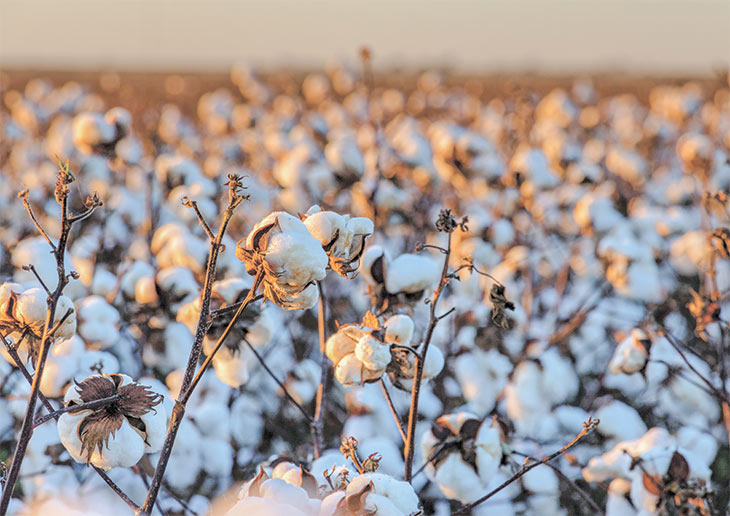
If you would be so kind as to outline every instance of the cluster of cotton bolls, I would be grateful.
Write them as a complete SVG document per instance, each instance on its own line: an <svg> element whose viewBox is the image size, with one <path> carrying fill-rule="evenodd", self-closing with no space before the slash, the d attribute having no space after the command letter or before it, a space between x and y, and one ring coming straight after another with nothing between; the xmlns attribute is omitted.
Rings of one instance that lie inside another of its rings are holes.
<svg viewBox="0 0 730 516"><path fill-rule="evenodd" d="M658 514L671 504L684 511L700 510L709 498L727 505L727 439L722 404L730 388L727 340L730 336L730 87L726 80L607 89L600 81L578 80L547 89L539 85L456 79L436 72L368 85L352 67L337 64L303 77L262 74L237 66L228 80L195 91L196 78L173 76L166 84L197 92L191 105L128 95L136 85L124 76L120 88L0 77L5 109L0 119L0 191L0 329L32 375L46 317L46 292L58 283L55 257L14 194L26 187L38 223L54 241L62 230L54 197L55 155L68 158L81 192L97 191L105 206L73 228L65 258L66 272L75 271L55 311L56 330L40 389L55 408L132 390L141 406L114 405L106 421L98 411L70 412L36 427L19 479L23 499L13 499L11 514L32 514L54 502L86 514L103 507L122 515L126 509L95 473L76 462L100 466L137 502L145 498L143 475L153 470L167 423L181 387L195 333L203 332L203 359L212 353L239 303L255 288L263 297L245 309L187 404L159 499L161 512L205 514L210 504L230 514L339 514L446 515L504 482L530 457L540 459L572 440L591 415L601 419L597 430L548 467L535 468L471 513L563 515L589 511L575 484L611 516ZM0 458L11 454L30 386L3 345L0 366ZM407 425L418 354L426 347L414 439L413 481L404 483L403 427ZM241 174L248 199L236 210L219 245L211 241L224 215L227 173ZM321 380L325 380L324 448L314 455L309 422L292 402L314 415ZM215 316L199 328L208 257L216 244L219 259L209 307ZM469 219L448 236L434 224L442 207ZM356 438L363 465L337 448L341 436ZM72 214L84 203L74 185L69 196ZM100 440L94 425L114 428L116 433ZM238 501L223 494L243 484ZM321 342L317 315L326 314ZM321 373L321 364L330 367L334 382Z"/></svg>

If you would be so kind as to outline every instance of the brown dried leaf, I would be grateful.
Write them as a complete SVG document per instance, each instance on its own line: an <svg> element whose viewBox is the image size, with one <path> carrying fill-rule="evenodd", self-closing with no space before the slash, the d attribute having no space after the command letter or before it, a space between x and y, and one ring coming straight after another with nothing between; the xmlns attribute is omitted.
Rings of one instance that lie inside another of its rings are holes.
<svg viewBox="0 0 730 516"><path fill-rule="evenodd" d="M505 310L515 310L515 305L505 297L505 289L504 285L495 283L490 290L489 298L493 305L493 307L491 319L496 325L505 329L509 329L509 322L505 313Z"/></svg>
<svg viewBox="0 0 730 516"><path fill-rule="evenodd" d="M675 451L671 459L667 473L668 476L673 480L681 482L685 482L688 480L690 471L689 465L686 459L679 452Z"/></svg>
<svg viewBox="0 0 730 516"><path fill-rule="evenodd" d="M149 386L133 383L122 386L118 391L121 397L118 403L119 410L126 416L135 418L139 418L151 410L154 410L154 407L162 402L163 396L151 390Z"/></svg>
<svg viewBox="0 0 730 516"><path fill-rule="evenodd" d="M362 322L362 326L375 329L380 329L380 324L378 319L371 311L367 311L363 317Z"/></svg>
<svg viewBox="0 0 730 516"><path fill-rule="evenodd" d="M85 403L113 396L117 391L116 384L112 381L111 376L94 375L86 378L80 382L76 382L78 393L79 391L79 396L83 403Z"/></svg>
<svg viewBox="0 0 730 516"><path fill-rule="evenodd" d="M114 411L105 408L87 415L79 424L78 429L78 436L82 446L82 456L86 453L88 463L95 449L98 449L100 456L103 452L103 448L108 446L109 439L121 428L124 419L121 413Z"/></svg>
<svg viewBox="0 0 730 516"><path fill-rule="evenodd" d="M264 482L270 478L261 466L259 468L259 472L255 478L251 482L248 489L248 496L259 497L261 496L261 487Z"/></svg>

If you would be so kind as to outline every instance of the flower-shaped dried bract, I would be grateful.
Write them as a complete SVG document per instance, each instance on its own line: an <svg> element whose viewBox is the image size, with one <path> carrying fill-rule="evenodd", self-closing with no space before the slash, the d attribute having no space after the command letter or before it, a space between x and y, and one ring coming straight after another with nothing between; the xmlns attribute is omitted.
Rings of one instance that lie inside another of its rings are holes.
<svg viewBox="0 0 730 516"><path fill-rule="evenodd" d="M265 297L284 309L293 310L311 308L316 303L318 292L315 283L325 277L328 258L319 241L312 237L307 228L298 218L283 212L273 212L255 226L245 240L239 241L236 250L236 255L244 264L250 275L263 274L262 284Z"/></svg>
<svg viewBox="0 0 730 516"><path fill-rule="evenodd" d="M164 408L159 407L163 397L147 386L136 383L128 376L121 374L93 375L70 387L65 395L65 405L71 409L58 419L58 429L62 444L76 461L90 463L105 470L115 467L131 467L139 461L144 453L152 453L159 451L164 439L166 419ZM73 410L73 406L109 399L108 403L100 402L101 407Z"/></svg>

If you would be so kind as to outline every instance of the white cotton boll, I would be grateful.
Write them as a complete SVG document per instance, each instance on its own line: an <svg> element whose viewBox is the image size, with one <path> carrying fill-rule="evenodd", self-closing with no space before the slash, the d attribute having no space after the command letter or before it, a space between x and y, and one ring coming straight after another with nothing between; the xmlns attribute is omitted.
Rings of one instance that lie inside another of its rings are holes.
<svg viewBox="0 0 730 516"><path fill-rule="evenodd" d="M597 429L601 434L619 441L624 441L637 438L646 433L647 429L645 424L636 409L618 400L612 400L611 402L598 409L594 416L601 421Z"/></svg>
<svg viewBox="0 0 730 516"><path fill-rule="evenodd" d="M709 465L713 463L718 450L718 441L711 435L697 428L686 426L682 426L677 433L677 443L683 448L691 452L701 460L704 464Z"/></svg>
<svg viewBox="0 0 730 516"><path fill-rule="evenodd" d="M388 318L384 323L384 327L386 331L384 341L389 344L408 345L410 344L414 330L414 325L413 321L408 315L402 314L398 314Z"/></svg>
<svg viewBox="0 0 730 516"><path fill-rule="evenodd" d="M65 390L66 385L70 382L78 367L78 357L74 354L69 355L57 354L55 345L49 354L43 374L40 387L45 396L53 398L62 396Z"/></svg>
<svg viewBox="0 0 730 516"><path fill-rule="evenodd" d="M160 289L178 298L183 298L197 294L200 288L194 276L192 271L188 268L181 266L169 267L159 271L156 276L156 281Z"/></svg>
<svg viewBox="0 0 730 516"><path fill-rule="evenodd" d="M88 350L79 355L79 367L77 371L74 375L75 380L80 381L89 376L96 373L99 368L99 372L109 374L118 373L120 369L119 361L115 356L110 353L105 351Z"/></svg>
<svg viewBox="0 0 730 516"><path fill-rule="evenodd" d="M67 296L63 295L59 297L56 307L56 311L54 315L54 326L60 322L70 310L70 315L64 319L64 322L60 325L56 331L55 338L62 339L72 338L76 330L77 319L76 318L76 312L74 308L73 303Z"/></svg>
<svg viewBox="0 0 730 516"><path fill-rule="evenodd" d="M204 436L201 440L201 448L203 455L203 460L202 464L205 472L214 477L226 477L230 475L233 467L233 460L234 452L232 446L226 441L214 438Z"/></svg>
<svg viewBox="0 0 730 516"><path fill-rule="evenodd" d="M42 288L32 288L25 291L19 296L15 305L15 317L22 325L29 326L42 331L48 307L47 301L48 295Z"/></svg>
<svg viewBox="0 0 730 516"><path fill-rule="evenodd" d="M381 496L389 500L400 513L386 512L382 512L383 516L388 515L401 516L410 515L418 512L418 498L412 486L408 483L380 473L365 473L354 478L347 487L346 491L346 495L351 495L360 492L367 484L372 482L374 489L367 497L365 505L366 510L374 510L377 506L377 497L371 504L370 499L373 494ZM379 511L373 514L381 515Z"/></svg>
<svg viewBox="0 0 730 516"><path fill-rule="evenodd" d="M424 256L409 254L403 254L391 262L386 269L385 282L386 289L389 293L394 294L402 292L411 293L415 293L426 290L435 285L438 280L440 272L437 263L431 259Z"/></svg>
<svg viewBox="0 0 730 516"><path fill-rule="evenodd" d="M277 478L271 478L261 483L261 493L262 497L284 504L290 505L294 507L306 507L308 504L308 497L306 491L298 486L292 485L281 479Z"/></svg>
<svg viewBox="0 0 730 516"><path fill-rule="evenodd" d="M203 459L201 447L201 443L202 437L193 423L186 419L182 420L168 464L165 476L166 481L170 487L181 491L187 488L193 484L197 478L203 466ZM152 460L152 464L156 465L156 460Z"/></svg>
<svg viewBox="0 0 730 516"><path fill-rule="evenodd" d="M713 253L713 249L707 238L707 234L703 231L698 230L687 232L672 242L669 253L669 261L673 268L682 275L689 276L708 271L711 263Z"/></svg>
<svg viewBox="0 0 730 516"><path fill-rule="evenodd" d="M513 367L509 359L494 349L484 351L477 349L472 352L460 355L456 358L453 364L455 375L460 385L463 394L472 409L478 413L488 413L494 408L497 398L506 384Z"/></svg>
<svg viewBox="0 0 730 516"><path fill-rule="evenodd" d="M448 457L441 462L432 477L434 482L436 483L441 491L447 498L460 501L462 503L468 503L478 498L482 494L483 486L479 477L472 467L463 461L459 453L450 453Z"/></svg>
<svg viewBox="0 0 730 516"><path fill-rule="evenodd" d="M549 468L533 468L522 477L522 481L525 488L533 493L552 494L559 492L559 479L553 470Z"/></svg>
<svg viewBox="0 0 730 516"><path fill-rule="evenodd" d="M364 365L353 353L344 356L337 364L334 369L336 379L345 386L352 385L359 385L364 381L363 374Z"/></svg>
<svg viewBox="0 0 730 516"><path fill-rule="evenodd" d="M319 293L317 286L315 284L311 284L302 291L295 295L291 296L285 309L288 310L304 310L312 308L317 304Z"/></svg>
<svg viewBox="0 0 730 516"><path fill-rule="evenodd" d="M225 384L237 389L242 385L248 382L249 376L249 363L244 357L244 353L235 353L222 348L213 358L213 366L217 377Z"/></svg>
<svg viewBox="0 0 730 516"><path fill-rule="evenodd" d="M325 497L322 501L320 516L333 516L336 514L338 506L340 502L345 496L345 491L335 491Z"/></svg>
<svg viewBox="0 0 730 516"><path fill-rule="evenodd" d="M490 228L491 234L491 242L494 246L499 247L505 246L514 243L515 233L514 227L512 225L507 219L497 219Z"/></svg>
<svg viewBox="0 0 730 516"><path fill-rule="evenodd" d="M383 278L378 277L378 273L374 276L375 271L373 267L382 271L387 271L388 265L390 262L390 257L386 250L377 245L372 245L366 249L360 261L359 273L369 285L377 285L383 283ZM382 265L382 268L377 267L377 264Z"/></svg>
<svg viewBox="0 0 730 516"><path fill-rule="evenodd" d="M129 298L134 298L136 285L139 280L143 277L148 276L154 277L156 271L154 267L148 263L140 261L135 261L128 268L120 270L121 275L120 286L123 293Z"/></svg>
<svg viewBox="0 0 730 516"><path fill-rule="evenodd" d="M644 366L648 358L648 352L643 342L649 338L642 329L634 328L629 336L628 336L619 343L609 364L609 371L613 374L621 374L619 373L631 374L641 370Z"/></svg>
<svg viewBox="0 0 730 516"><path fill-rule="evenodd" d="M561 355L557 348L552 347L540 355L539 360L542 367L542 383L543 391L552 402L556 404L562 403L571 399L578 393L579 383L579 379L571 362L566 358Z"/></svg>
<svg viewBox="0 0 730 516"><path fill-rule="evenodd" d="M338 235L338 240L345 235L346 221L344 217L332 211L322 211L307 216L304 223L311 235L319 241L322 246L329 245ZM339 241L335 245L335 255L340 255L344 249L337 249Z"/></svg>
<svg viewBox="0 0 730 516"><path fill-rule="evenodd" d="M120 321L120 315L117 309L100 296L94 295L85 298L78 303L78 316L81 321L79 332L82 337L90 344L96 345L102 348L106 348L116 343L119 338L119 333L117 327Z"/></svg>
<svg viewBox="0 0 730 516"><path fill-rule="evenodd" d="M138 280L135 286L134 293L135 301L141 305L157 303L159 296L157 292L154 276L150 275L151 276L144 276Z"/></svg>
<svg viewBox="0 0 730 516"><path fill-rule="evenodd" d="M219 400L212 399L203 401L199 406L195 407L193 418L201 433L207 437L214 439L226 441L230 438L230 421L229 410L226 404Z"/></svg>
<svg viewBox="0 0 730 516"><path fill-rule="evenodd" d="M390 347L368 334L365 334L358 342L355 348L355 355L363 364L367 368L373 370L379 370L383 369L390 363L391 359Z"/></svg>
<svg viewBox="0 0 730 516"><path fill-rule="evenodd" d="M304 286L313 281L320 281L325 277L328 259L319 242L311 236L298 233L281 233L273 236L269 242L266 252L265 260L274 271L279 275L278 280L284 284Z"/></svg>
<svg viewBox="0 0 730 516"><path fill-rule="evenodd" d="M114 125L106 121L100 113L85 112L78 115L74 118L72 127L74 143L79 150L85 154L89 154L93 152L93 147L105 143L109 142L114 139L116 132Z"/></svg>
<svg viewBox="0 0 730 516"><path fill-rule="evenodd" d="M423 376L426 379L436 377L443 369L445 362L444 356L440 348L435 344L431 344L428 349L424 363Z"/></svg>
<svg viewBox="0 0 730 516"><path fill-rule="evenodd" d="M261 409L258 402L254 398L240 394L234 401L230 409L230 424L231 434L236 444L241 447L253 447L258 443L263 432L264 425L261 414Z"/></svg>
<svg viewBox="0 0 730 516"><path fill-rule="evenodd" d="M88 460L98 467L106 470L116 467L132 467L139 461L144 453L145 446L143 441L139 435L125 419L120 427L114 434L110 435L108 443L100 454L96 447ZM84 463L87 459L82 450L82 444L78 436L78 427L81 422L89 413L82 412L73 414L69 413L62 414L57 423L59 435L64 446L75 461Z"/></svg>
<svg viewBox="0 0 730 516"><path fill-rule="evenodd" d="M90 293L94 295L99 295L103 297L106 297L113 293L117 283L117 278L115 274L101 267L97 267L92 278L90 288Z"/></svg>
<svg viewBox="0 0 730 516"><path fill-rule="evenodd" d="M336 365L345 356L354 352L358 341L364 334L364 330L356 327L346 327L341 330L333 334L327 341L325 350L327 357Z"/></svg>
<svg viewBox="0 0 730 516"><path fill-rule="evenodd" d="M229 511L225 513L225 516L307 516L304 512L288 504L280 504L274 501L265 498L253 497L245 498L237 502Z"/></svg>

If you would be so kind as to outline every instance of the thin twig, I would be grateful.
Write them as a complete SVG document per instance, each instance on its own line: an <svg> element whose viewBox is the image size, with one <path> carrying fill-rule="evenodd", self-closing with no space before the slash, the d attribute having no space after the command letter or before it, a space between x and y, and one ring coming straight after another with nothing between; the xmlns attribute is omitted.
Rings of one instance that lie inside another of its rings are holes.
<svg viewBox="0 0 730 516"><path fill-rule="evenodd" d="M549 461L544 463L544 464L552 469L556 474L559 477L573 489L582 498L587 502L595 513L603 516L605 513L595 501L590 496L590 495L575 482L562 472L556 465ZM538 461L538 459L529 455L513 450L512 453L522 456L534 461Z"/></svg>
<svg viewBox="0 0 730 516"><path fill-rule="evenodd" d="M54 411L39 418L34 421L34 428L52 419L56 419L61 415L65 413L75 413L87 410L94 410L108 405L120 400L122 395L116 394L108 397L90 401L82 404L68 406Z"/></svg>
<svg viewBox="0 0 730 516"><path fill-rule="evenodd" d="M24 206L30 217L38 232L43 236L50 246L53 252L57 251L56 250L56 245L49 236L39 222L36 217L29 202L29 191L26 187L18 196L22 198Z"/></svg>
<svg viewBox="0 0 730 516"><path fill-rule="evenodd" d="M40 276L37 271L33 264L28 264L30 265L23 266L22 269L27 271L31 271L47 294L50 297L52 294L50 290Z"/></svg>
<svg viewBox="0 0 730 516"><path fill-rule="evenodd" d="M186 195L182 200L183 206L193 209L194 212L210 241L215 241L216 239L215 235L212 232L208 224L199 209L196 201L190 200Z"/></svg>
<svg viewBox="0 0 730 516"><path fill-rule="evenodd" d="M69 308L66 312L61 318L58 322L56 322L49 332L49 336L52 337L54 336L56 332L74 312L74 308Z"/></svg>
<svg viewBox="0 0 730 516"><path fill-rule="evenodd" d="M398 430L404 443L407 438L405 430L403 426L401 418L399 415L388 390L383 378L382 376L379 382L382 388L384 394L392 415L396 424Z"/></svg>
<svg viewBox="0 0 730 516"><path fill-rule="evenodd" d="M539 465L548 463L561 455L577 444L594 429L596 428L600 421L597 419L588 418L590 419L583 424L583 428L579 434L570 442L552 454L539 461L527 465L523 465L521 469L511 477L499 486L477 500L469 504L463 506L451 514L465 514L475 507L487 500L508 486Z"/></svg>

